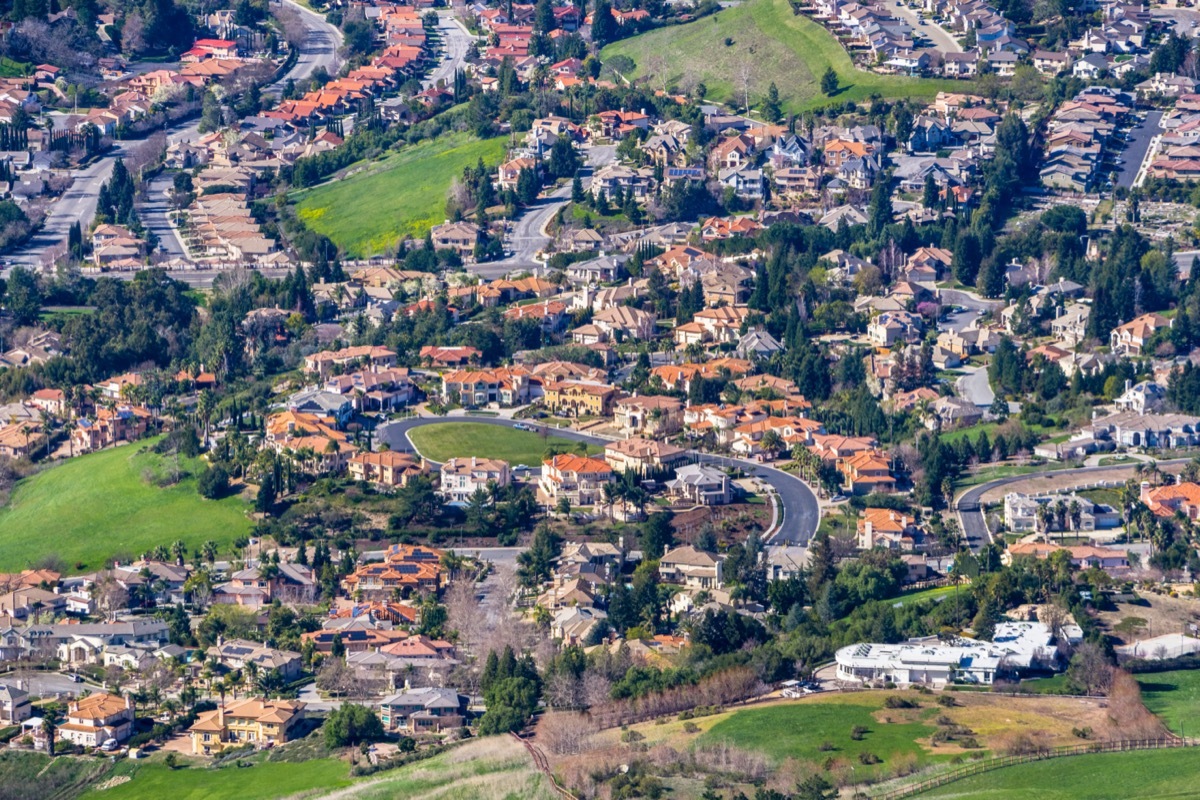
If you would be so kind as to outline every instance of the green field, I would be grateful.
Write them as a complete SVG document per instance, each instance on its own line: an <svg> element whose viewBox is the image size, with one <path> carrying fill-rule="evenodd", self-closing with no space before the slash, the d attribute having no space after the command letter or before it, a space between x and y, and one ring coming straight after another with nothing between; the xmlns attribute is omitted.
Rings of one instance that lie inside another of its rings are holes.
<svg viewBox="0 0 1200 800"><path fill-rule="evenodd" d="M446 192L465 167L475 166L480 159L490 166L496 165L504 156L506 137L478 140L465 133L456 133L421 142L375 162L363 162L351 168L351 175L294 194L298 216L311 230L329 237L347 256L360 257L394 251L400 239L406 236L417 238L424 236L430 227L445 220Z"/></svg>
<svg viewBox="0 0 1200 800"><path fill-rule="evenodd" d="M229 767L214 769L192 766L173 770L158 762L153 763L121 762L109 778L130 777L128 781L109 788L87 792L81 797L91 800L146 800L152 798L168 798L172 800L269 800L293 794L350 785L348 763L331 759L319 759L297 763L256 763L250 768Z"/></svg>
<svg viewBox="0 0 1200 800"><path fill-rule="evenodd" d="M1183 670L1157 673L1146 673L1135 675L1143 693L1143 700L1147 708L1161 719L1174 732L1178 734L1182 731L1187 736L1200 736L1200 670Z"/></svg>
<svg viewBox="0 0 1200 800"><path fill-rule="evenodd" d="M197 492L194 478L186 477L175 485L162 489L146 478L161 474L167 466L163 457L148 451L153 440L141 442L75 458L19 481L7 505L0 512L0 571L20 570L48 555L58 555L72 571L98 569L114 554L138 555L160 544L168 546L180 539L193 548L210 539L222 546L251 531L251 522L245 513L248 505L236 495L216 501L203 499ZM198 464L181 458L180 468L185 472L197 468Z"/></svg>
<svg viewBox="0 0 1200 800"><path fill-rule="evenodd" d="M951 783L918 795L922 798L940 798L944 800L1016 800L1021 797L1042 800L1180 800L1200 796L1200 753L1192 749L1177 749L1064 757L999 769Z"/></svg>
<svg viewBox="0 0 1200 800"><path fill-rule="evenodd" d="M790 758L813 762L822 762L831 756L857 764L862 753L872 753L883 761L878 766L858 767L864 776L884 771L892 761L901 756L914 759L917 764L929 763L931 756L916 740L929 737L937 729L923 720L938 714L929 703L921 710L881 711L881 698L878 692L825 698L816 702L773 706L739 711L715 724L699 738L700 743L727 742L737 747L759 753L777 762ZM851 731L857 725L867 729L861 740L851 739ZM876 713L895 716L895 721L888 723L878 721Z"/></svg>
<svg viewBox="0 0 1200 800"><path fill-rule="evenodd" d="M576 452L577 442L551 435L544 437L539 433L518 430L485 423L447 423L414 428L409 434L412 443L423 456L437 462L443 462L455 457L475 457L500 459L516 465L540 466L549 447L556 447L562 452ZM588 453L602 452L601 447L589 444Z"/></svg>
<svg viewBox="0 0 1200 800"><path fill-rule="evenodd" d="M333 795L343 800L391 800L395 798L422 798L426 800L488 800L506 798L526 800L553 800L556 796L545 777L537 771L522 746L507 737L493 737L466 743L440 755L368 777L351 779L347 761L325 757L290 763L261 760L259 756L252 757L245 768L229 765L217 769L207 768L194 761L184 768L170 770L156 758L151 762L120 762L96 785L117 784L84 793L79 800L272 800L279 798L318 798ZM6 777L0 762L0 778Z"/></svg>
<svg viewBox="0 0 1200 800"><path fill-rule="evenodd" d="M786 110L797 111L837 102L862 101L874 93L890 98L912 97L932 98L940 89L962 91L970 86L961 82L880 75L857 69L840 43L818 23L793 13L787 0L747 0L742 4L684 25L666 27L611 44L601 52L606 63L614 56L628 56L637 66L630 78L649 77L651 86L676 85L687 89L689 84L704 82L709 100L741 102L744 68L752 105L761 101L772 81L776 84ZM838 75L841 89L832 99L820 93L819 80L830 65Z"/></svg>

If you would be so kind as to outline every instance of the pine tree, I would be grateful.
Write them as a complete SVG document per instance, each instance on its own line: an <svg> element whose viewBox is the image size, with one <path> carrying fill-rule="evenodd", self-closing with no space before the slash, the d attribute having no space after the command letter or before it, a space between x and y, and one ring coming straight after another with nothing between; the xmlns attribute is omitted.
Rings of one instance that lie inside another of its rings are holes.
<svg viewBox="0 0 1200 800"><path fill-rule="evenodd" d="M770 123L776 123L783 117L782 112L779 92L776 84L772 81L769 86L767 96L762 109L763 116Z"/></svg>
<svg viewBox="0 0 1200 800"><path fill-rule="evenodd" d="M826 70L821 79L821 89L824 94L828 96L833 96L838 92L839 86L839 81L836 73L830 65Z"/></svg>

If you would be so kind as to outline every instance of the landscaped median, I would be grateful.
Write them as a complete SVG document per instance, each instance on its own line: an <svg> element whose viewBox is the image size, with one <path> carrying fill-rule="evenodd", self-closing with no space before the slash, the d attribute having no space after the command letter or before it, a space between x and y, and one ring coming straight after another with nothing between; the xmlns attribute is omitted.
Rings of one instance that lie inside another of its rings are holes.
<svg viewBox="0 0 1200 800"><path fill-rule="evenodd" d="M426 458L442 464L452 458L491 458L506 461L513 465L522 464L539 468L549 449L555 448L561 452L576 452L581 443L548 433L544 436L539 432L520 430L500 425L476 422L447 422L414 427L409 433L409 438L418 452ZM587 445L588 454L600 453L603 448L597 445Z"/></svg>

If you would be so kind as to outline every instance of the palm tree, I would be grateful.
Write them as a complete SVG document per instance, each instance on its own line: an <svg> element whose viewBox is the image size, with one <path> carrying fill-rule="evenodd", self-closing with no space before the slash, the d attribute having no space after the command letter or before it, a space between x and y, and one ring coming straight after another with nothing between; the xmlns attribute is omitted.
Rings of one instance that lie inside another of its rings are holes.
<svg viewBox="0 0 1200 800"><path fill-rule="evenodd" d="M1036 519L1038 528L1044 537L1049 528L1050 523L1053 513L1048 504L1038 504L1036 512Z"/></svg>
<svg viewBox="0 0 1200 800"><path fill-rule="evenodd" d="M176 540L171 546L171 551L178 566L183 566L187 553L187 548L185 543L181 540Z"/></svg>
<svg viewBox="0 0 1200 800"><path fill-rule="evenodd" d="M209 426L212 415L215 412L216 402L212 392L206 389L201 391L197 399L196 412L204 424L204 445L207 449L209 434Z"/></svg>
<svg viewBox="0 0 1200 800"><path fill-rule="evenodd" d="M1081 525L1082 513L1081 507L1077 499L1073 499L1069 505L1068 510L1068 514L1071 521L1071 526L1073 531L1078 531Z"/></svg>
<svg viewBox="0 0 1200 800"><path fill-rule="evenodd" d="M1066 521L1068 508L1064 500L1060 499L1054 505L1054 515L1061 534L1066 531Z"/></svg>
<svg viewBox="0 0 1200 800"><path fill-rule="evenodd" d="M42 708L42 729L47 739L47 753L53 756L55 748L55 741L58 727L59 712L57 706L49 705Z"/></svg>
<svg viewBox="0 0 1200 800"><path fill-rule="evenodd" d="M201 550L204 560L211 565L215 562L217 551L217 546L215 542L211 540L208 540L203 543Z"/></svg>

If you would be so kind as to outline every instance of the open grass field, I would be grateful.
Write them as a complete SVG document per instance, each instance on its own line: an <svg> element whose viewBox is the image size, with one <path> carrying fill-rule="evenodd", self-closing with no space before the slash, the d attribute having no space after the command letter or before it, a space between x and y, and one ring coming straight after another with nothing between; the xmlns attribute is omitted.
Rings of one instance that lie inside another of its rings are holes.
<svg viewBox="0 0 1200 800"><path fill-rule="evenodd" d="M680 751L724 744L761 756L783 769L789 761L821 766L831 761L834 769L853 769L860 780L881 780L925 766L945 764L956 758L969 758L1007 752L1018 740L1050 747L1079 744L1073 729L1091 727L1097 740L1119 739L1121 735L1098 700L1049 697L1013 697L988 693L953 692L954 707L941 706L936 696L897 690L814 695L798 700L780 700L689 721L649 722L630 727L645 738L640 743L651 747L661 745ZM617 747L621 731L605 731L597 744ZM916 703L914 708L887 708L887 700L894 696ZM946 741L934 742L934 733L941 729L953 735ZM850 736L856 725L864 729L860 740Z"/></svg>
<svg viewBox="0 0 1200 800"><path fill-rule="evenodd" d="M223 546L252 529L245 501L236 495L215 501L202 498L197 492L194 478L186 477L174 486L161 488L145 478L163 473L165 458L149 451L153 439L67 460L18 482L7 505L0 512L0 571L20 570L48 555L58 555L72 571L100 569L113 554L137 555L157 545L182 540L192 548L210 539ZM198 466L181 458L183 472Z"/></svg>
<svg viewBox="0 0 1200 800"><path fill-rule="evenodd" d="M364 778L350 778L348 762L327 757L295 762L255 761L251 767L228 766L213 770L196 761L172 771L156 758L149 762L119 762L109 774L101 776L79 800L276 800L280 798L336 798L340 800L391 800L395 798L421 798L425 800L555 800L549 781L537 770L523 747L506 736L471 741L438 756Z"/></svg>
<svg viewBox="0 0 1200 800"><path fill-rule="evenodd" d="M329 758L296 763L257 763L247 768L232 766L215 769L194 765L173 770L156 761L152 763L126 761L119 763L106 781L114 783L122 777L130 779L109 788L95 789L81 796L86 800L150 800L154 798L168 798L172 800L270 800L302 792L306 793L339 788L350 784L349 764Z"/></svg>
<svg viewBox="0 0 1200 800"><path fill-rule="evenodd" d="M685 88L698 82L706 84L708 99L741 102L743 79L745 75L752 106L763 99L771 82L776 83L784 108L793 112L838 102L861 101L876 93L889 98L931 98L941 89L962 91L970 85L961 82L880 75L857 69L840 43L818 23L793 13L787 0L750 0L687 24L659 29L606 46L601 56L605 62L618 55L630 57L637 68L629 79L647 77L655 88L675 85ZM840 90L834 98L823 95L818 83L829 65L839 76Z"/></svg>
<svg viewBox="0 0 1200 800"><path fill-rule="evenodd" d="M465 167L474 166L481 159L491 167L500 162L505 150L505 137L478 140L465 133L454 133L407 147L376 162L364 162L352 168L348 176L293 194L298 215L309 228L328 237L350 257L363 257L384 252L392 252L402 237L422 238L431 227L444 221L446 194L454 178L461 175Z"/></svg>
<svg viewBox="0 0 1200 800"><path fill-rule="evenodd" d="M541 464L548 448L556 447L562 452L577 452L578 443L564 438L551 435L544 437L539 433L518 430L485 423L449 422L442 424L423 426L410 431L409 436L417 450L425 457L437 462L443 462L455 457L475 457L501 459L513 465L522 464L535 467ZM588 453L599 453L603 448L589 445Z"/></svg>
<svg viewBox="0 0 1200 800"><path fill-rule="evenodd" d="M1194 670L1139 674L1135 676L1142 690L1144 703L1149 710L1156 715L1176 734L1182 733L1188 736L1200 736L1200 671Z"/></svg>
<svg viewBox="0 0 1200 800"><path fill-rule="evenodd" d="M945 800L1015 800L1019 798L1037 798L1041 800L1180 800L1197 797L1200 780L1200 752L1190 749L1176 749L1076 756L1048 760L999 769L968 778L923 793L918 797Z"/></svg>

